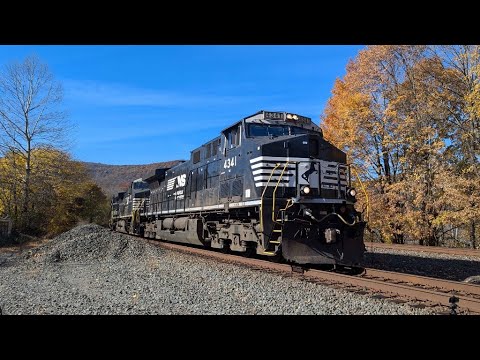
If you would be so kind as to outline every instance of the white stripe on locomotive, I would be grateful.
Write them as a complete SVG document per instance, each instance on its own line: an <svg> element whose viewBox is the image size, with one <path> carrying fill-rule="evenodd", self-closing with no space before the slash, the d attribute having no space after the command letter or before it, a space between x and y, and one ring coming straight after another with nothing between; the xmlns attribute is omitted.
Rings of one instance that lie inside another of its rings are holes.
<svg viewBox="0 0 480 360"><path fill-rule="evenodd" d="M285 187L288 182L288 187L296 187L296 182L295 173L296 164L290 162L285 169L287 161L296 163L301 162L310 162L311 158L305 158L261 156L250 160L252 172L256 187L267 186L276 186L282 172L283 176L279 186ZM345 191L347 184L347 178L345 165L330 161L318 160L320 163L320 187L326 189L337 189L340 182L341 191ZM272 170L273 175L268 183ZM273 170L278 165L280 166Z"/></svg>

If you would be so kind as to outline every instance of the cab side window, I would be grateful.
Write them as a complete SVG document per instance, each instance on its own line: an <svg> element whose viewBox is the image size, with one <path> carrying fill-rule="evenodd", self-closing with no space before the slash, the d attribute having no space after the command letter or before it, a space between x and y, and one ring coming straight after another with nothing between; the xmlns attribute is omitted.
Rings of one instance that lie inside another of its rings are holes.
<svg viewBox="0 0 480 360"><path fill-rule="evenodd" d="M212 156L216 156L217 154L221 153L221 148L220 150L221 143L221 139L216 139L212 144Z"/></svg>
<svg viewBox="0 0 480 360"><path fill-rule="evenodd" d="M199 162L200 162L201 157L200 154L200 150L193 152L192 155L193 164L195 164Z"/></svg>
<svg viewBox="0 0 480 360"><path fill-rule="evenodd" d="M226 131L225 135L226 141L226 145L227 150L230 149L235 148L241 145L241 144L242 127L240 123L239 125L232 128Z"/></svg>

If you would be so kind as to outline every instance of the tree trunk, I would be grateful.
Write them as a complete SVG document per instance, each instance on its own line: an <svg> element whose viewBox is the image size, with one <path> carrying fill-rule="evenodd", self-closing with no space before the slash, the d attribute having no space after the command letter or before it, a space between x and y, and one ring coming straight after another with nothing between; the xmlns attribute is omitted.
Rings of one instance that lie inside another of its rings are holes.
<svg viewBox="0 0 480 360"><path fill-rule="evenodd" d="M18 209L19 201L18 203L17 185L17 181L16 172L17 168L16 159L16 154L14 150L13 152L13 165L12 169L13 173L12 175L13 199L13 218L14 226L15 228L18 223Z"/></svg>
<svg viewBox="0 0 480 360"><path fill-rule="evenodd" d="M428 246L438 246L438 241L436 237L437 236L431 235L428 238Z"/></svg>
<svg viewBox="0 0 480 360"><path fill-rule="evenodd" d="M429 222L427 222L428 225L430 230L429 231L428 237L426 240L428 246L437 246L440 244L436 235L437 229Z"/></svg>
<svg viewBox="0 0 480 360"><path fill-rule="evenodd" d="M27 140L27 147L25 177L24 187L24 191L23 214L23 225L26 229L29 225L30 218L29 213L29 198L30 182L31 160L31 144L30 140Z"/></svg>
<svg viewBox="0 0 480 360"><path fill-rule="evenodd" d="M471 220L470 223L470 241L472 249L476 249L476 233L475 224L476 226L475 220Z"/></svg>
<svg viewBox="0 0 480 360"><path fill-rule="evenodd" d="M389 156L387 152L383 149L383 163L385 171L385 175L386 177L387 183L391 185L392 183L391 170L389 160Z"/></svg>
<svg viewBox="0 0 480 360"><path fill-rule="evenodd" d="M403 232L402 234L395 233L397 234L394 234L393 242L397 244L404 244L405 242L404 236Z"/></svg>

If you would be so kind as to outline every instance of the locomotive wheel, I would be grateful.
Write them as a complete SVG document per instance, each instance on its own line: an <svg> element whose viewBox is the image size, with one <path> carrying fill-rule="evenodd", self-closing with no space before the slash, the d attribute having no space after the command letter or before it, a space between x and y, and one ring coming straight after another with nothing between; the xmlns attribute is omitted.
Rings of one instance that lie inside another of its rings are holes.
<svg viewBox="0 0 480 360"><path fill-rule="evenodd" d="M229 244L225 242L223 248L219 249L220 252L225 254L229 254L231 253L230 246Z"/></svg>

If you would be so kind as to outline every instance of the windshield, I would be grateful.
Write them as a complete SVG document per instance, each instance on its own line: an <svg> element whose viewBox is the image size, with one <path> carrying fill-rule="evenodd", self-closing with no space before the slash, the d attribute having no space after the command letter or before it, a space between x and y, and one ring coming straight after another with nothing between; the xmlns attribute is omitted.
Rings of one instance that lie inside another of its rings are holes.
<svg viewBox="0 0 480 360"><path fill-rule="evenodd" d="M135 182L133 183L134 187L134 189L140 190L142 189L146 189L148 188L148 184L145 182L141 181L139 182Z"/></svg>
<svg viewBox="0 0 480 360"><path fill-rule="evenodd" d="M255 124L249 124L249 136L251 137L274 136L274 137L281 136L289 135L304 134L309 132L309 130L303 128L295 127L287 125L277 125Z"/></svg>

